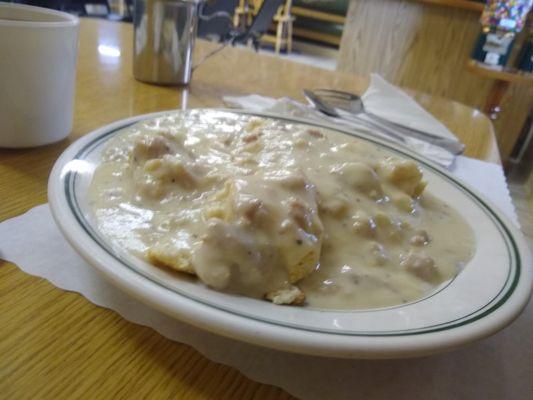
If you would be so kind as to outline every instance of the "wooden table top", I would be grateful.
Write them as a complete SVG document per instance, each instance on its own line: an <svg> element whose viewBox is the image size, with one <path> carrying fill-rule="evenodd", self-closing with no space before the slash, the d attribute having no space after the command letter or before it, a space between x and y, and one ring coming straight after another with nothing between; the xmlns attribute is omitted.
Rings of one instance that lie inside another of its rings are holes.
<svg viewBox="0 0 533 400"><path fill-rule="evenodd" d="M46 281L23 273L13 264L0 261L0 398L128 398L233 399L238 398L283 399L292 397L281 389L251 381L235 369L209 361L189 346L170 341L151 329L127 322L114 312L94 305L80 295L57 289ZM289 96L302 101L302 88L325 87L362 92L368 86L368 78L323 70L266 55L258 55L246 49L227 48L198 67L189 88L164 87L149 85L135 81L132 75L132 25L100 20L81 20L74 125L73 131L69 138L59 143L29 150L0 150L0 221L22 213L35 206L46 202L47 177L56 158L75 139L102 125L133 115L169 109L223 106L222 95L256 93L274 97ZM490 121L480 112L448 100L416 94L418 101L451 129L467 146L466 155L499 163L495 138ZM197 41L196 57L200 57L214 47L209 42ZM105 46L120 49L120 57L105 55Z"/></svg>

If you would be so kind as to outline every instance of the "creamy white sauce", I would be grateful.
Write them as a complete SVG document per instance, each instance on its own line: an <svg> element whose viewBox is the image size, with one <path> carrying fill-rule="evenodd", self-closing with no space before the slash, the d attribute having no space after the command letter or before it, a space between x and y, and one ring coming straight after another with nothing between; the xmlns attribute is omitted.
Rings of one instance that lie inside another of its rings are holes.
<svg viewBox="0 0 533 400"><path fill-rule="evenodd" d="M126 129L111 140L102 155L102 162L96 171L90 189L90 199L99 230L125 249L155 264L194 274L213 288L271 300L277 303L306 303L310 307L330 309L357 309L389 306L409 302L424 296L441 283L454 277L473 255L474 243L472 230L454 209L423 191L425 186L420 169L414 161L399 159L381 148L343 134L280 121L223 113L192 112L176 114L141 123Z"/></svg>

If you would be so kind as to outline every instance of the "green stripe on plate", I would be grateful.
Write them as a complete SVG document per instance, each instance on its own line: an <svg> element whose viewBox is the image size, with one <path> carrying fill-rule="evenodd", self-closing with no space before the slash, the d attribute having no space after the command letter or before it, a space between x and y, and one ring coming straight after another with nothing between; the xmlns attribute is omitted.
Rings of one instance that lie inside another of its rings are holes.
<svg viewBox="0 0 533 400"><path fill-rule="evenodd" d="M94 242L104 250L110 256L131 270L159 286L199 303L237 316L275 325L313 332L365 337L382 336L380 337L419 335L449 330L470 324L491 314L503 305L511 297L519 282L521 271L521 260L517 245L512 235L504 223L484 201L462 184L422 159L415 157L387 144L360 133L348 132L310 121L304 123L284 117L277 117L275 119L329 129L340 133L350 135L385 148L392 152L415 160L460 189L484 211L494 224L502 236L509 256L509 267L506 279L498 293L484 305L472 312L459 318L441 323L421 328L390 331L346 331L312 328L295 324L287 324L250 314L233 311L190 295L174 288L169 288L162 283L139 271L116 253L106 242L105 238L95 231L82 213L76 194L75 188L78 176L78 172L68 172L65 178L65 193L69 207L78 223ZM126 128L139 122L128 123L102 134L88 143L75 155L74 159L83 159L100 145L103 141ZM424 301L440 292L438 291L426 297L417 301L384 309L370 310L374 312L388 310L392 308L405 307L421 301ZM233 111L231 112L273 119L274 118L257 113ZM348 312L359 312L356 310Z"/></svg>

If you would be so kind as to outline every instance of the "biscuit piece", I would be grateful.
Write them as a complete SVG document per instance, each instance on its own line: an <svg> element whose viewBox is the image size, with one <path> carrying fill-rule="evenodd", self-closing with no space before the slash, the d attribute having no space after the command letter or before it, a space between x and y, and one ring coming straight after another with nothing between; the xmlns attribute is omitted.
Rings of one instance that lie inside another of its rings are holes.
<svg viewBox="0 0 533 400"><path fill-rule="evenodd" d="M300 257L296 262L288 263L286 267L289 275L289 282L294 283L298 281L311 274L316 268L320 254L318 251L312 250Z"/></svg>
<svg viewBox="0 0 533 400"><path fill-rule="evenodd" d="M178 248L170 244L157 244L148 249L147 254L148 261L155 265L169 268L181 272L197 275L191 262L191 253L186 249Z"/></svg>
<svg viewBox="0 0 533 400"><path fill-rule="evenodd" d="M290 288L273 291L266 294L265 298L275 304L280 305L284 304L291 305L302 305L305 300L305 294L296 286L290 286Z"/></svg>
<svg viewBox="0 0 533 400"><path fill-rule="evenodd" d="M417 163L412 160L403 160L392 157L388 157L379 162L377 169L378 175L408 195L413 198L419 197L422 193L427 185L427 182L423 180L422 171Z"/></svg>

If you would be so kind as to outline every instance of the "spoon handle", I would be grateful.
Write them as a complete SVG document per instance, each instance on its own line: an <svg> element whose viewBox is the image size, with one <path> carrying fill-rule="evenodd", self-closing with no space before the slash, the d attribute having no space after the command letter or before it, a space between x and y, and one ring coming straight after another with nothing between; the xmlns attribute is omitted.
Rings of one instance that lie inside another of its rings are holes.
<svg viewBox="0 0 533 400"><path fill-rule="evenodd" d="M465 148L464 144L456 140L441 137L427 132L397 124L391 121L387 120L365 110L364 114L376 123L387 127L401 133L401 134L415 138L446 149L455 155L459 155L463 153Z"/></svg>
<svg viewBox="0 0 533 400"><path fill-rule="evenodd" d="M405 137L396 130L391 128L387 126L384 126L376 122L371 119L364 119L359 116L359 114L350 113L340 109L336 109L337 117L345 120L352 121L356 123L365 125L378 131L400 142L405 143Z"/></svg>

